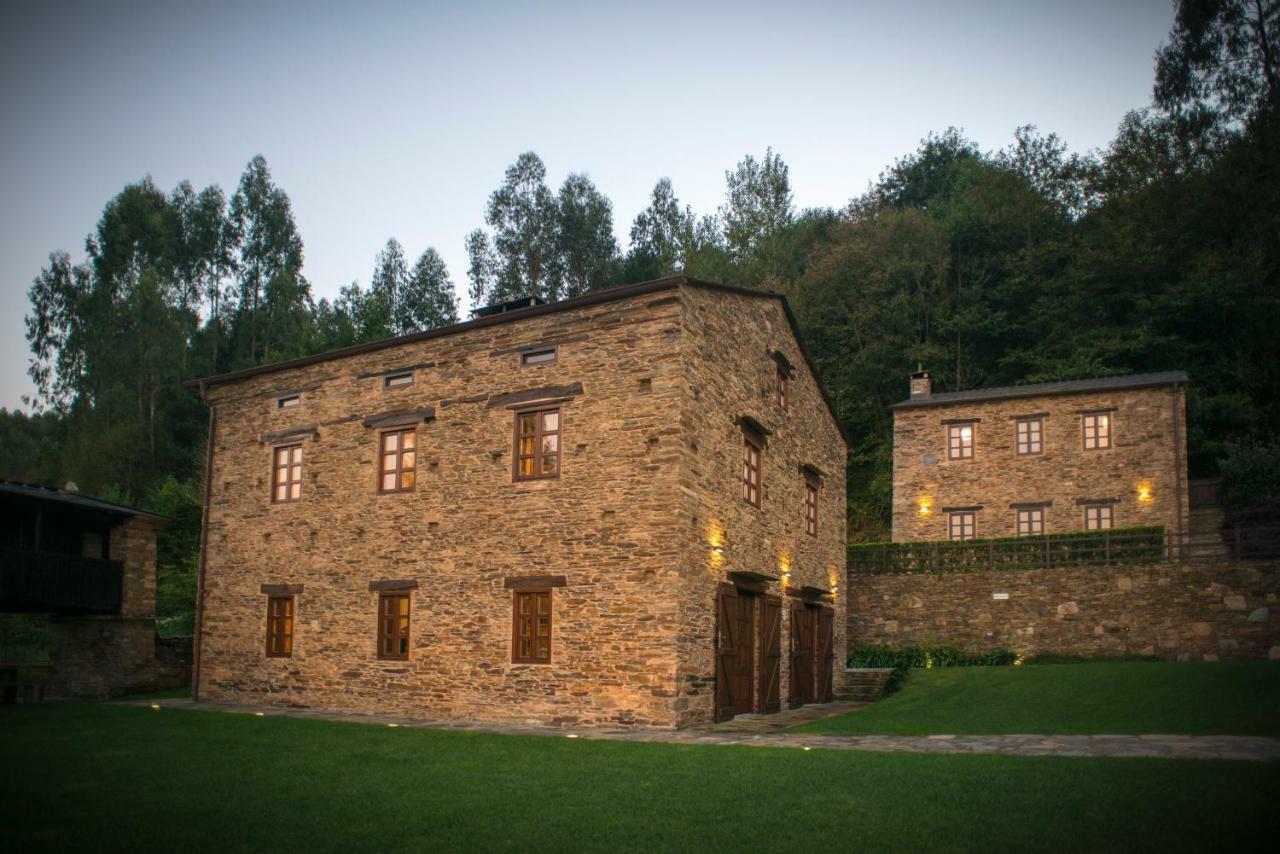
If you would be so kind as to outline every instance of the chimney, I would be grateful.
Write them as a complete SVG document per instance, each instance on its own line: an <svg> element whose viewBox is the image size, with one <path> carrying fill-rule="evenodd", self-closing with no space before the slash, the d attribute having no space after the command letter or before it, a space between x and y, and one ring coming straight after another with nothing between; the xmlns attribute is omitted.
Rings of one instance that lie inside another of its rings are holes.
<svg viewBox="0 0 1280 854"><path fill-rule="evenodd" d="M910 374L910 400L927 399L931 398L931 384L929 372L922 370Z"/></svg>

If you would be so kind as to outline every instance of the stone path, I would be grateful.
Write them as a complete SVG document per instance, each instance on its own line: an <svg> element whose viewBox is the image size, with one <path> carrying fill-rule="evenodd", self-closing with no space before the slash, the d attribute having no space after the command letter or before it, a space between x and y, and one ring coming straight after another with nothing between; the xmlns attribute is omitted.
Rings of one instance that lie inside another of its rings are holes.
<svg viewBox="0 0 1280 854"><path fill-rule="evenodd" d="M178 709L358 723L387 726L596 740L711 745L731 745L804 749L827 749L944 754L1192 759L1280 762L1280 739L1248 736L1123 735L942 735L918 736L851 735L785 732L781 728L846 712L861 705L854 703L835 703L807 707L770 716L741 716L725 723L702 725L678 731L570 728L529 725L514 725L355 714L177 699L164 699L149 701L122 701L129 705L148 706L158 709Z"/></svg>

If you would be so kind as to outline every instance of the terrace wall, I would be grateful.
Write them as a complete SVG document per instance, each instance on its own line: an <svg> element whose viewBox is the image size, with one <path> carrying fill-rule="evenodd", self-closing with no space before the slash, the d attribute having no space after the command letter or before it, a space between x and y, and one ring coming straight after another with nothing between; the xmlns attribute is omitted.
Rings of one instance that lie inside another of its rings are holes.
<svg viewBox="0 0 1280 854"><path fill-rule="evenodd" d="M875 574L849 573L848 637L850 647L878 644L903 645L934 643L975 650L1010 648L1028 655L1053 654L1096 656L1131 654L1154 655L1176 660L1280 659L1280 562L1221 562L999 571Z"/></svg>

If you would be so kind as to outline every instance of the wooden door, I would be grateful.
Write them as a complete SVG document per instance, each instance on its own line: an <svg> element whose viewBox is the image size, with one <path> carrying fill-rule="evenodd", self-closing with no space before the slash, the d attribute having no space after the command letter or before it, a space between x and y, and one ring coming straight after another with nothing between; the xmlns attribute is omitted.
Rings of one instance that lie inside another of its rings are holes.
<svg viewBox="0 0 1280 854"><path fill-rule="evenodd" d="M763 615L760 634L761 662L758 696L760 705L760 712L766 714L779 711L781 707L780 696L781 630L782 601L779 596L767 595L764 599Z"/></svg>
<svg viewBox="0 0 1280 854"><path fill-rule="evenodd" d="M804 608L799 602L793 602L790 612L789 657L789 708L797 708L804 704L803 652L801 639Z"/></svg>
<svg viewBox="0 0 1280 854"><path fill-rule="evenodd" d="M834 701L833 682L834 660L835 656L834 645L834 609L825 607L816 611L818 618L816 628L817 641L816 650L818 654L816 698L816 702L827 703Z"/></svg>
<svg viewBox="0 0 1280 854"><path fill-rule="evenodd" d="M738 714L750 713L753 709L752 673L753 669L753 644L755 631L755 595L739 590L732 584L720 585L717 600L716 663L716 681L714 715L716 721L727 720Z"/></svg>
<svg viewBox="0 0 1280 854"><path fill-rule="evenodd" d="M816 676L815 669L816 660L815 649L817 623L815 609L800 604L793 610L792 643L793 652L792 685L792 707L816 702L815 683Z"/></svg>

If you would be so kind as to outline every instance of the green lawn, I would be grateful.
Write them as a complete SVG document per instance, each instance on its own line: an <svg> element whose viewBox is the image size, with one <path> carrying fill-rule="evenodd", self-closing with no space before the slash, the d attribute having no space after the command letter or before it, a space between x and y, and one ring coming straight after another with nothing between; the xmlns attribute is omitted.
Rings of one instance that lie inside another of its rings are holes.
<svg viewBox="0 0 1280 854"><path fill-rule="evenodd" d="M1271 850L1280 766L1256 763L890 754L839 751L647 744L474 734L114 705L80 704L0 708L0 850L182 851L531 850L581 851L902 850Z"/></svg>
<svg viewBox="0 0 1280 854"><path fill-rule="evenodd" d="M867 708L796 728L813 732L906 735L929 734L1224 734L1280 736L1280 664L1269 662L1173 663L1165 662L1119 662L1008 667L966 667L911 670L902 690Z"/></svg>

